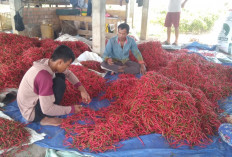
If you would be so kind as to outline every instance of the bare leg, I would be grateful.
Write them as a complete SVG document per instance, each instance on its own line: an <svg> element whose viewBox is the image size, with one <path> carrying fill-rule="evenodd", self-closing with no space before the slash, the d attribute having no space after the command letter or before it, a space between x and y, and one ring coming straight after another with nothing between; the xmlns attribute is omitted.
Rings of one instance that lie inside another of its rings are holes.
<svg viewBox="0 0 232 157"><path fill-rule="evenodd" d="M173 42L177 45L178 45L179 31L179 27L175 27L175 42Z"/></svg>
<svg viewBox="0 0 232 157"><path fill-rule="evenodd" d="M170 42L171 38L170 40L171 36L171 27L167 27L167 42L170 43Z"/></svg>
<svg viewBox="0 0 232 157"><path fill-rule="evenodd" d="M58 126L62 123L62 119L55 117L54 118L44 117L40 122L41 125L45 125Z"/></svg>

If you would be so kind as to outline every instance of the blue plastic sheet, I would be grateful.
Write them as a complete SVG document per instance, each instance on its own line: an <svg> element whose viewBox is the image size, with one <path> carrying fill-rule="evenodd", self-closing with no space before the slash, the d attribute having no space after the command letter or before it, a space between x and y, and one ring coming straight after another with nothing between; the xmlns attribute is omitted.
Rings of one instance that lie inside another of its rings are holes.
<svg viewBox="0 0 232 157"><path fill-rule="evenodd" d="M217 47L218 46L214 45L211 47L208 46L208 45L197 43L199 42L194 42L190 44L189 44L183 48L190 50L187 52L190 54L194 53L197 54L202 57L206 60L211 62L218 63L223 65L227 65L232 66L232 57L229 55L228 54L216 51ZM210 54L212 55L209 55Z"/></svg>
<svg viewBox="0 0 232 157"><path fill-rule="evenodd" d="M215 51L217 47L218 46L214 45L211 47L208 46L208 45L197 43L199 42L194 42L190 44L189 44L186 46L184 48L189 50L193 52L198 52L200 50L204 50Z"/></svg>
<svg viewBox="0 0 232 157"><path fill-rule="evenodd" d="M152 134L148 135L140 136L140 137L144 143L144 145L140 142L138 138L132 138L128 140L121 142L124 146L120 148L115 151L109 151L102 153L80 152L81 153L98 157L131 157L129 156L138 157L149 157L153 156L160 157L168 157L172 156L177 157L221 157L221 156L226 157L231 157L232 151L232 147L227 144L221 140L219 136L212 137L213 143L204 148L198 147L191 148L184 146L180 148L176 149L171 148L168 144L166 140L159 134ZM27 126L33 129L40 133L42 132L47 134L44 140L39 141L34 144L44 147L59 150L73 150L78 151L74 149L70 149L62 144L65 137L65 131L59 127L51 126L42 126L38 123L32 123ZM15 101L5 107L5 111L4 113L8 115L14 119L22 122L26 122L22 116L17 105L17 101ZM109 104L109 100L101 100L101 101L96 98L94 98L91 103L87 107L97 110L103 107L107 107ZM232 97L230 97L221 103L220 101L220 105L229 112L231 112L231 103ZM61 116L61 118L65 118L67 116Z"/></svg>

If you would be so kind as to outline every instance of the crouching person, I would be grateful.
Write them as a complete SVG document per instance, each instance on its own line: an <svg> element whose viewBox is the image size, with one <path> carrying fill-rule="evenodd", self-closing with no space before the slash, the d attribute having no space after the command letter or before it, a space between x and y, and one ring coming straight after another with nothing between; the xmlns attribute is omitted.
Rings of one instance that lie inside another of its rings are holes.
<svg viewBox="0 0 232 157"><path fill-rule="evenodd" d="M82 99L86 103L90 102L90 97L89 95L78 79L71 71L67 69L72 62L73 62L75 58L73 53L71 49L64 45L60 45L62 46L57 47L50 59L43 59L34 62L32 67L26 72L20 84L18 91L17 97L17 101L20 111L22 115L27 121L32 122L40 122L41 125L48 125L57 126L61 124L62 120L54 116L65 115L71 113L78 113L81 109L81 105L65 106L59 105L63 97L66 88L65 81L66 77L81 93Z"/></svg>

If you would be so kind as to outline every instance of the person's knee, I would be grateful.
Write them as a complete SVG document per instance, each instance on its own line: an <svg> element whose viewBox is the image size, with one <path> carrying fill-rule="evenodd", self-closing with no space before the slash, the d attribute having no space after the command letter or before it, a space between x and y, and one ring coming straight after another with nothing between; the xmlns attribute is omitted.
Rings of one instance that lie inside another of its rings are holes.
<svg viewBox="0 0 232 157"><path fill-rule="evenodd" d="M107 62L103 61L101 64L102 67L106 67L108 65Z"/></svg>
<svg viewBox="0 0 232 157"><path fill-rule="evenodd" d="M64 80L65 80L65 74L61 73L56 73L55 76L56 74L56 78L60 78Z"/></svg>
<svg viewBox="0 0 232 157"><path fill-rule="evenodd" d="M57 77L53 79L53 85L55 88L64 89L66 88L65 79L64 79L61 77Z"/></svg>
<svg viewBox="0 0 232 157"><path fill-rule="evenodd" d="M139 74L140 72L140 68L135 66L133 67L123 69L125 70L123 71L127 74Z"/></svg>

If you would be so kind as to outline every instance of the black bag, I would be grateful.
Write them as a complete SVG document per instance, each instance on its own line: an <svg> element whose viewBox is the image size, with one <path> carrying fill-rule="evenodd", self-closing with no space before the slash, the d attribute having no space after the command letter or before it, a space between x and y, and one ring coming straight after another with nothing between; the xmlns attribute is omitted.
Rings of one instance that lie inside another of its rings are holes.
<svg viewBox="0 0 232 157"><path fill-rule="evenodd" d="M14 17L15 25L15 29L18 31L23 31L25 29L22 17L20 16L19 11L16 11L16 15Z"/></svg>

